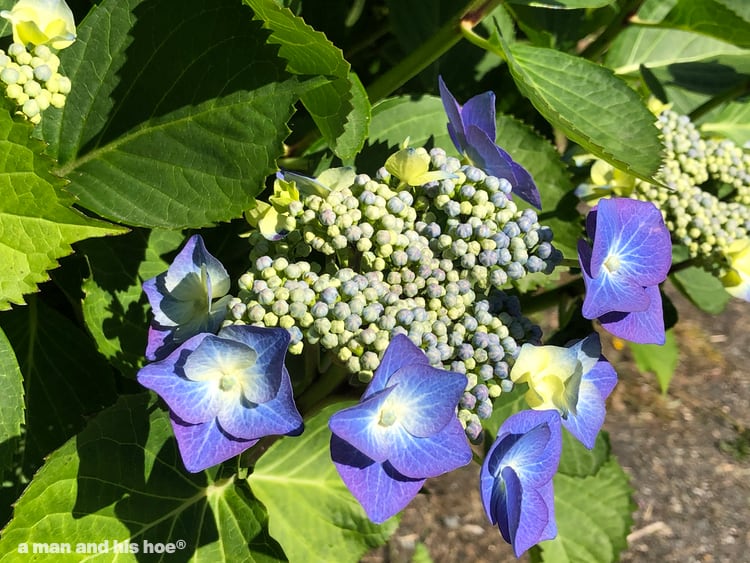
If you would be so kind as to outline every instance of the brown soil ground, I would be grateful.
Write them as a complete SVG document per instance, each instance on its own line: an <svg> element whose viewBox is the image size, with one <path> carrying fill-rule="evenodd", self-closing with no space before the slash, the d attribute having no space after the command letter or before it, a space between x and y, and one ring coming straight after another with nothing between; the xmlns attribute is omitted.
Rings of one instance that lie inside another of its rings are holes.
<svg viewBox="0 0 750 563"><path fill-rule="evenodd" d="M621 380L611 397L605 429L609 432L613 451L631 478L637 508L627 550L621 554L621 562L705 562L750 563L750 326L750 304L733 300L722 315L716 317L702 313L674 291L670 291L681 318L675 330L682 354L668 395L663 396L653 374L639 374L628 351L616 351L605 341L605 354L617 370ZM427 483L427 494L420 494L405 510L400 526L388 545L364 557L363 563L405 563L411 561L416 546L423 543L436 563L516 562L510 548L486 520L478 492L478 466L472 465ZM738 454L743 448L748 455L743 458Z"/></svg>

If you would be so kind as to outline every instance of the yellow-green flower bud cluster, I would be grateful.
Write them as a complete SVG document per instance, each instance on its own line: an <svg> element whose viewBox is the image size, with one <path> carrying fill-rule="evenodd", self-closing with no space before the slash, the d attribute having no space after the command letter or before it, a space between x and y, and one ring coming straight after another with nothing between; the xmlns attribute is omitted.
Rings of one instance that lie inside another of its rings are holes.
<svg viewBox="0 0 750 563"><path fill-rule="evenodd" d="M230 306L234 322L283 327L293 330L291 352L300 354L309 343L329 352L361 382L369 382L392 336L401 332L422 348L433 365L467 374L469 381L459 414L469 436L475 439L481 428L480 419L491 415L493 398L513 387L507 375L523 342L538 342L542 332L521 314L518 302L501 291L528 273L551 272L562 256L551 244L552 230L539 224L536 214L530 210L520 211L509 197L511 185L474 167L462 165L439 148L430 151L431 169L449 173L449 178L417 186L406 186L382 167L374 178L359 173L350 185L336 188L324 195L310 193L288 208L297 228L280 241L268 241L257 231L249 233L251 267L241 280L239 299Z"/></svg>
<svg viewBox="0 0 750 563"><path fill-rule="evenodd" d="M42 114L49 106L62 108L71 89L71 80L59 73L60 59L45 45L38 45L30 52L21 43L12 43L6 52L0 49L0 81L7 97L18 106L17 114L22 115L34 124L40 123Z"/></svg>
<svg viewBox="0 0 750 563"><path fill-rule="evenodd" d="M747 239L750 228L750 157L734 143L728 140L703 139L698 130L688 117L667 109L659 115L657 124L662 131L666 151L664 164L659 178L666 186L657 186L637 179L633 196L651 201L661 209L667 225L676 241L687 247L691 258L699 260L705 268L720 276L726 272L726 250L733 241Z"/></svg>

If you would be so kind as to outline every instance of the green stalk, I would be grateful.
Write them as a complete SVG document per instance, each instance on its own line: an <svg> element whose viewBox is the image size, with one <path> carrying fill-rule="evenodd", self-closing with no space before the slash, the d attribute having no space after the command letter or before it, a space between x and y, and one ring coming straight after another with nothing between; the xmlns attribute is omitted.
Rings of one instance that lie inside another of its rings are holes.
<svg viewBox="0 0 750 563"><path fill-rule="evenodd" d="M476 25L502 2L502 0L472 0L464 8L451 18L431 37L417 49L371 84L367 90L370 101L374 103L388 96L431 64L456 44L463 37L463 27L472 28Z"/></svg>

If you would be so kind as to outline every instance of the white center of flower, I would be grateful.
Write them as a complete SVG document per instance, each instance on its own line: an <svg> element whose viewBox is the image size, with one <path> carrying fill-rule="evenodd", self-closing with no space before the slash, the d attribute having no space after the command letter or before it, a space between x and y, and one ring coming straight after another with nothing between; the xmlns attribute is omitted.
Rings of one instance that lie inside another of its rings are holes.
<svg viewBox="0 0 750 563"><path fill-rule="evenodd" d="M219 381L219 388L223 391L229 391L233 389L237 384L237 377L233 374L223 374Z"/></svg>
<svg viewBox="0 0 750 563"><path fill-rule="evenodd" d="M378 420L379 425L387 427L393 425L396 421L397 416L395 411L391 408L385 407L380 411L379 422Z"/></svg>
<svg viewBox="0 0 750 563"><path fill-rule="evenodd" d="M608 273L613 274L617 272L621 265L621 261L618 255L609 255L606 259L603 264L604 268L606 269Z"/></svg>

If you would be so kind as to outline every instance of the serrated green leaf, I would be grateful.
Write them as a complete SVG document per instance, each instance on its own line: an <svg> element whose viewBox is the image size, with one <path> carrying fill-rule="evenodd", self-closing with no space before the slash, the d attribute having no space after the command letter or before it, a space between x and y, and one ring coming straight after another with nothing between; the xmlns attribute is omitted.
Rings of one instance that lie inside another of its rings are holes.
<svg viewBox="0 0 750 563"><path fill-rule="evenodd" d="M0 314L0 323L15 351L25 380L27 417L23 466L28 473L36 469L43 457L63 443L82 428L87 418L115 400L114 378L108 365L96 352L89 337L68 319L36 298L29 299L29 306Z"/></svg>
<svg viewBox="0 0 750 563"><path fill-rule="evenodd" d="M435 146L441 147L451 154L458 155L447 131L447 118L440 97L426 95L416 99L409 96L402 96L385 99L374 106L370 129L369 144L385 143L389 149L396 149L408 136L410 146L423 146L432 138Z"/></svg>
<svg viewBox="0 0 750 563"><path fill-rule="evenodd" d="M233 0L219 0L208 4L199 0L164 0L158 3L139 0L106 0L94 8L78 27L78 41L60 53L62 64L73 85L64 109L45 112L42 135L50 143L49 152L61 163L57 173L72 176L71 190L85 207L105 217L137 226L177 228L204 226L238 217L253 203L254 197L264 186L266 176L276 170L275 159L283 153L283 141L288 133L286 123L301 92L320 84L323 79L304 82L288 76L274 46L265 45L266 34L251 20L252 12Z"/></svg>
<svg viewBox="0 0 750 563"><path fill-rule="evenodd" d="M594 475L581 478L558 473L554 478L555 506L558 534L555 539L540 543L541 561L552 563L610 563L618 560L620 552L628 546L626 538L632 524L632 512L636 508L631 498L632 491L626 475L613 456Z"/></svg>
<svg viewBox="0 0 750 563"><path fill-rule="evenodd" d="M256 19L262 21L264 28L271 30L269 42L280 46L279 55L287 60L287 71L301 75L325 75L333 78L325 84L302 94L301 99L332 150L343 160L350 160L361 149L367 136L367 125L370 115L369 100L358 78L350 72L350 65L344 58L342 52L327 39L324 34L313 29L288 9L280 6L272 0L244 0L254 11Z"/></svg>
<svg viewBox="0 0 750 563"><path fill-rule="evenodd" d="M150 394L125 396L91 421L86 429L51 455L16 505L13 518L0 539L0 561L18 561L18 546L25 543L30 549L34 542L69 544L74 554L54 556L56 561L133 561L149 560L240 561L273 562L283 560L283 555L265 530L266 514L259 502L251 497L244 484L214 471L187 475L179 457L168 414L157 407ZM175 555L148 554L147 547L172 543ZM75 554L78 545L94 544L87 555ZM137 553L114 553L115 541L123 549L137 549Z"/></svg>
<svg viewBox="0 0 750 563"><path fill-rule="evenodd" d="M71 207L75 201L61 189L62 181L48 173L53 163L41 154L43 146L38 140L30 138L31 128L28 124L14 121L4 106L0 103L0 151L3 155L0 171L0 287L0 310L9 309L11 304L24 304L23 295L37 291L37 284L49 279L48 270L58 267L58 259L74 252L70 244L83 239L123 233L126 229L87 217Z"/></svg>
<svg viewBox="0 0 750 563"><path fill-rule="evenodd" d="M715 37L742 47L750 47L750 8L745 0L648 0L640 7L635 21L693 31Z"/></svg>
<svg viewBox="0 0 750 563"><path fill-rule="evenodd" d="M577 439L569 432L563 428L563 447L558 472L573 477L586 477L596 474L601 467L608 459L610 455L610 448L609 437L606 432L600 432L595 441L594 447L590 451Z"/></svg>
<svg viewBox="0 0 750 563"><path fill-rule="evenodd" d="M0 387L4 390L0 396L0 469L0 477L4 477L3 473L10 465L11 459L15 449L15 445L21 435L21 426L25 420L24 393L23 378L13 349L4 332L0 328Z"/></svg>
<svg viewBox="0 0 750 563"><path fill-rule="evenodd" d="M528 46L516 43L510 48L502 41L502 47L512 75L519 88L546 119L559 128L571 139L592 153L620 168L646 180L651 178L660 165L662 148L653 117L635 92L609 70L581 58L551 49Z"/></svg>
<svg viewBox="0 0 750 563"><path fill-rule="evenodd" d="M576 208L577 200L570 177L557 152L550 143L535 133L531 128L509 116L500 115L497 119L497 144L510 153L513 158L530 172L539 190L543 207L539 215L540 223L551 228L554 235L553 244L568 258L575 259L577 255L577 241L582 235L582 228Z"/></svg>
<svg viewBox="0 0 750 563"><path fill-rule="evenodd" d="M681 292L690 299L693 304L702 310L712 314L720 314L725 308L731 297L727 292L719 279L702 268L691 266L671 274L670 279Z"/></svg>
<svg viewBox="0 0 750 563"><path fill-rule="evenodd" d="M651 69L674 64L704 61L723 55L735 55L748 54L748 51L730 43L688 31L637 26L628 26L615 39L605 57L605 64L614 70L615 74L636 74L641 64L645 65Z"/></svg>
<svg viewBox="0 0 750 563"><path fill-rule="evenodd" d="M268 510L270 534L283 548L291 563L314 561L356 562L365 551L383 544L398 525L395 517L380 526L370 522L362 508L345 486L331 461L329 451L331 434L326 424L331 414L350 404L337 403L324 409L306 422L302 437L285 437L275 444L260 458L248 480L252 491Z"/></svg>
<svg viewBox="0 0 750 563"><path fill-rule="evenodd" d="M733 102L724 106L720 111L713 113L706 119L701 121L700 126L701 131L710 136L717 136L729 139L741 146L750 143L750 103L746 102Z"/></svg>
<svg viewBox="0 0 750 563"><path fill-rule="evenodd" d="M658 380L662 393L666 393L678 362L679 354L679 347L673 330L666 330L666 341L664 345L644 344L628 343L637 366L641 372L653 372Z"/></svg>
<svg viewBox="0 0 750 563"><path fill-rule="evenodd" d="M82 309L86 325L93 337L99 351L108 361L124 375L134 377L137 370L143 365L148 325L150 321L149 306L141 287L142 282L166 270L169 265L161 256L174 250L184 242L184 236L178 231L153 230L147 231L137 230L101 245L98 241L87 241L79 246L80 251L87 259L91 275L84 281L82 287L84 294Z"/></svg>

